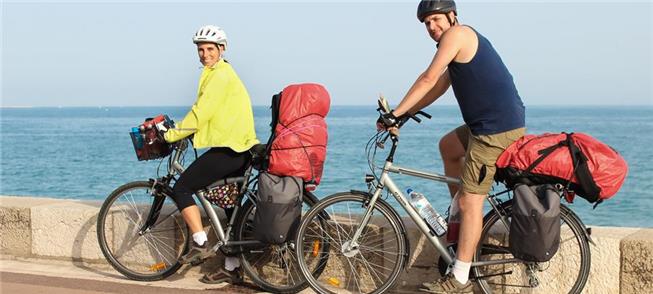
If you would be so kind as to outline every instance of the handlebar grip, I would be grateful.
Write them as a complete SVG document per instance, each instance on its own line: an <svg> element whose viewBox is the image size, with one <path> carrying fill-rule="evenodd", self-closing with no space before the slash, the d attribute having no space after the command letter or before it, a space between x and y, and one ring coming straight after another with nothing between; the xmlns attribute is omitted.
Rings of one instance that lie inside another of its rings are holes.
<svg viewBox="0 0 653 294"><path fill-rule="evenodd" d="M427 113L422 111L419 111L415 114L419 114L429 119L433 118L432 117L431 115Z"/></svg>
<svg viewBox="0 0 653 294"><path fill-rule="evenodd" d="M408 114L407 112L407 114L410 118L414 120L418 123L421 123L422 120L414 114Z"/></svg>

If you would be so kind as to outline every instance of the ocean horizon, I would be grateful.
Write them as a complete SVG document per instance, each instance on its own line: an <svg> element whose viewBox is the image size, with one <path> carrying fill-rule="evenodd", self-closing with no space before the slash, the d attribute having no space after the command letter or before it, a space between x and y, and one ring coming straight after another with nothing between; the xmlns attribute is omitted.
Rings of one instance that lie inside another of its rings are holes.
<svg viewBox="0 0 653 294"><path fill-rule="evenodd" d="M111 191L124 183L156 177L157 161L137 162L128 132L130 128L141 123L144 118L166 113L175 120L181 120L190 106L124 106L9 107L3 106L0 110L1 155L0 194L86 200L103 200ZM570 206L586 224L608 226L653 227L651 212L653 208L653 153L650 148L653 144L653 105L614 106L610 105L529 105L526 113L528 133L535 134L547 132L581 132L589 134L608 144L623 155L630 166L626 181L617 195L601 204L595 210L585 199L577 198ZM374 105L333 105L327 119L330 137L322 182L315 194L321 198L339 191L367 190L363 180L369 170L364 148L370 137L375 134L375 122L378 116ZM399 148L395 157L395 164L420 170L443 173L437 145L439 138L463 122L457 105L436 105L425 109L434 117L419 124L411 122L402 128ZM396 183L404 189L409 187L426 195L439 213L445 213L449 203L447 188L444 184L393 174ZM270 106L253 106L257 133L260 141L265 142L269 136ZM385 158L385 151L380 151L376 158L377 165Z"/></svg>

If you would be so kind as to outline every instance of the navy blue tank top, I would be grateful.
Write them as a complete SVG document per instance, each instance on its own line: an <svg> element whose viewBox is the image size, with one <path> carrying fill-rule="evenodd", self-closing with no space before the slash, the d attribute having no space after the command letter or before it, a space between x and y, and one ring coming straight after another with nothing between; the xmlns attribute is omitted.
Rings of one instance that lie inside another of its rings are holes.
<svg viewBox="0 0 653 294"><path fill-rule="evenodd" d="M475 55L469 63L460 63L453 61L448 65L451 83L464 120L474 135L483 135L496 134L525 126L525 108L514 84L512 76L491 44L487 39L474 30L478 39L478 47Z"/></svg>

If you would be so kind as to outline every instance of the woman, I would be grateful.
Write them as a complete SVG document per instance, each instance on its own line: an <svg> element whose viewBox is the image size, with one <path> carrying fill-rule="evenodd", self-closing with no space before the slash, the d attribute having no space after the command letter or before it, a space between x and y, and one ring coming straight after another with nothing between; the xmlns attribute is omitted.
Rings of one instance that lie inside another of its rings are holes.
<svg viewBox="0 0 653 294"><path fill-rule="evenodd" d="M200 61L204 66L199 83L197 100L183 120L177 124L175 128L165 133L164 137L167 142L174 142L192 135L194 148L211 148L190 165L181 175L173 188L174 199L192 233L193 242L188 253L180 258L181 263L191 263L198 262L212 255L202 223L200 211L192 197L193 193L222 178L242 175L249 164L250 156L248 150L259 142L256 137L250 98L243 84L229 63L222 58L227 44L226 34L221 28L211 25L200 27L192 39L196 45ZM236 283L243 281L238 258L232 257L225 257L225 268L211 275L204 276L202 282L213 283L227 282ZM234 211L227 208L226 213L228 218Z"/></svg>

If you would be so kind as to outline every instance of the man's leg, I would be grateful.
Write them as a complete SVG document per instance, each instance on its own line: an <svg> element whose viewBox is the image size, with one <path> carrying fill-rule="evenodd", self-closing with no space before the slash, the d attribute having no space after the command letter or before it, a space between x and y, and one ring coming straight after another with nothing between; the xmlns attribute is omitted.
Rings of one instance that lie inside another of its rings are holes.
<svg viewBox="0 0 653 294"><path fill-rule="evenodd" d="M489 135L470 136L466 153L461 177L462 185L457 193L462 193L458 201L461 216L461 220L456 257L452 271L440 280L433 283L424 284L431 293L464 293L471 292L472 286L468 279L471 262L479 241L482 229L483 213L482 208L487 193L491 188L496 169L495 164L498 157L509 145L523 135L525 129L522 128L498 134Z"/></svg>
<svg viewBox="0 0 653 294"><path fill-rule="evenodd" d="M459 205L462 217L461 220L457 251L457 259L466 262L471 262L481 234L483 218L483 206L486 195L468 193L463 191L459 201Z"/></svg>
<svg viewBox="0 0 653 294"><path fill-rule="evenodd" d="M468 126L464 125L453 130L441 138L439 145L440 152L444 166L444 174L451 177L459 178L461 177L463 168L465 152L466 152L467 139L469 134ZM459 189L459 185L448 184L451 197L453 198Z"/></svg>
<svg viewBox="0 0 653 294"><path fill-rule="evenodd" d="M462 175L462 187L458 193L462 193L458 200L459 207L461 215L461 219L456 258L454 265L453 274L459 282L464 283L468 280L469 267L479 242L482 229L483 215L483 205L487 194L493 185L496 168L495 163L500 154L513 142L523 135L524 128L491 135L470 136L469 147L465 155L466 160L464 164Z"/></svg>

